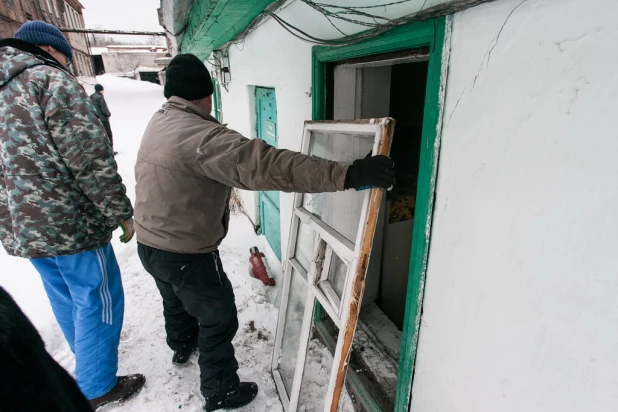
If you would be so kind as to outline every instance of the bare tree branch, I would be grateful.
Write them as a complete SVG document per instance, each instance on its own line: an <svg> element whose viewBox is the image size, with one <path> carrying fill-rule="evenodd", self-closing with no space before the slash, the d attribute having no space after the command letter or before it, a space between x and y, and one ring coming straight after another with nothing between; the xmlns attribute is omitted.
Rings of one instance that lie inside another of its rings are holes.
<svg viewBox="0 0 618 412"><path fill-rule="evenodd" d="M121 69L125 72L131 71L134 79L136 77L136 73L137 69L141 66L144 61L143 55L135 54L129 54L119 58L119 65Z"/></svg>

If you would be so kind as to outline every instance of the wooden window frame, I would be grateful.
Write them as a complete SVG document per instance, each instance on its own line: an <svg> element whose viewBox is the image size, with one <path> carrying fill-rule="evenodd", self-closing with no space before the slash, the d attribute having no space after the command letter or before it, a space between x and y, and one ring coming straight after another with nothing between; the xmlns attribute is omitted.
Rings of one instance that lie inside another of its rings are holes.
<svg viewBox="0 0 618 412"><path fill-rule="evenodd" d="M363 193L363 202L355 242L352 242L303 207L304 194L295 193L293 207L293 217L288 244L288 264L285 269L281 305L279 315L272 366L273 375L285 412L293 412L297 410L316 302L320 302L321 306L327 311L340 331L330 375L330 380L325 400L325 411L330 410L338 404L346 374L364 289L364 283L384 189L373 188ZM292 387L288 394L279 369L293 269L299 273L307 285L303 319ZM389 155L395 121L390 118L365 120L306 122L303 136L301 153L309 154L312 134L316 132L352 135L374 136L372 149L374 154ZM343 296L339 299L335 292L322 284L329 273L330 259L335 253L347 265L346 280ZM316 235L313 247L313 255L308 273L296 259L297 240L301 223L307 225Z"/></svg>

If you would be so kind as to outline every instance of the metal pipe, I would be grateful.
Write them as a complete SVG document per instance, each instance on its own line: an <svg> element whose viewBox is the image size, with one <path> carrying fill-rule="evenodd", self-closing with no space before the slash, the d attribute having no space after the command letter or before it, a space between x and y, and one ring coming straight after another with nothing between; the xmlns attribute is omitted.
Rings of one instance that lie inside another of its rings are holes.
<svg viewBox="0 0 618 412"><path fill-rule="evenodd" d="M167 34L164 32L129 31L115 30L91 29L79 28L60 28L60 31L70 33L76 33L99 34L111 34L134 35L141 35L160 36L164 36Z"/></svg>

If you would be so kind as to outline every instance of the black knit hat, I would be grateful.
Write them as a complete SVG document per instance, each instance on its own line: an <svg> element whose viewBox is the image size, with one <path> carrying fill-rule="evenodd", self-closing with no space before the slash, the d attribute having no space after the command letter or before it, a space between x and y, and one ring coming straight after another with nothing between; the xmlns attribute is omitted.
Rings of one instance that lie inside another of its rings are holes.
<svg viewBox="0 0 618 412"><path fill-rule="evenodd" d="M167 98L174 96L190 101L202 99L213 94L213 86L211 77L209 72L200 59L194 55L190 54L179 54L172 59L166 70L166 80L164 88L164 96Z"/></svg>
<svg viewBox="0 0 618 412"><path fill-rule="evenodd" d="M96 92L99 92L104 90L104 87L100 84L95 84L94 88Z"/></svg>

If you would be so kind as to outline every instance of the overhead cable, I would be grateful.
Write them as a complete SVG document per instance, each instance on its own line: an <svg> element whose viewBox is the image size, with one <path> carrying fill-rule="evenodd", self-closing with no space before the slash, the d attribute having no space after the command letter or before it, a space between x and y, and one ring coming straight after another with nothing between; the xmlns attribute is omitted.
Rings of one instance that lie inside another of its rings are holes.
<svg viewBox="0 0 618 412"><path fill-rule="evenodd" d="M389 3L379 5L363 6L341 6L322 3L315 3L323 7L335 8L344 9L364 9L379 8L394 5L405 3L412 1L413 0L399 0L401 1L397 1Z"/></svg>

